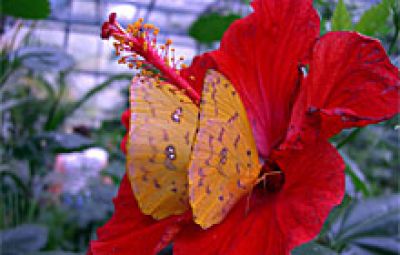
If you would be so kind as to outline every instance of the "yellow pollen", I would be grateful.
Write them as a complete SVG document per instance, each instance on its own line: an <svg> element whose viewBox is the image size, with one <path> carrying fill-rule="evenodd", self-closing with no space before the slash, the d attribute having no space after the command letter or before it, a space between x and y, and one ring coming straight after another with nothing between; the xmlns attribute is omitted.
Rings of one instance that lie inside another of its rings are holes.
<svg viewBox="0 0 400 255"><path fill-rule="evenodd" d="M133 32L135 30L135 26L133 24L129 24L127 30L129 32Z"/></svg>
<svg viewBox="0 0 400 255"><path fill-rule="evenodd" d="M195 79L195 78L192 74L189 78L194 81Z"/></svg>
<svg viewBox="0 0 400 255"><path fill-rule="evenodd" d="M126 58L123 57L119 59L118 62L120 64L125 64L126 62Z"/></svg>
<svg viewBox="0 0 400 255"><path fill-rule="evenodd" d="M137 22L136 21L133 25L135 30L137 30L141 28L141 23Z"/></svg>
<svg viewBox="0 0 400 255"><path fill-rule="evenodd" d="M167 45L171 45L172 44L172 40L171 39L167 39L166 44Z"/></svg>

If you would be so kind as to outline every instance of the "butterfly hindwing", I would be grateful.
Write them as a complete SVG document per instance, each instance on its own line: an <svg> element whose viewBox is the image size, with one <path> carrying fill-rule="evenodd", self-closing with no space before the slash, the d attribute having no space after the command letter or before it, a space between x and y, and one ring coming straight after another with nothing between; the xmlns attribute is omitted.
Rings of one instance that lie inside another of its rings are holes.
<svg viewBox="0 0 400 255"><path fill-rule="evenodd" d="M248 121L245 109L238 94L230 82L221 74L210 69L206 76L203 88L199 119L199 127L192 154L189 169L189 198L195 222L203 228L207 228L221 221L233 206L242 196L250 191L257 180L261 169L255 143L250 125Z"/></svg>
<svg viewBox="0 0 400 255"><path fill-rule="evenodd" d="M130 105L131 117L127 151L127 171L134 194L143 213L152 216L156 219L160 219L185 212L189 208L188 199L188 191L187 170L190 158L190 154L197 123L198 108L190 99L172 85L149 78L142 78L133 79L130 91Z"/></svg>

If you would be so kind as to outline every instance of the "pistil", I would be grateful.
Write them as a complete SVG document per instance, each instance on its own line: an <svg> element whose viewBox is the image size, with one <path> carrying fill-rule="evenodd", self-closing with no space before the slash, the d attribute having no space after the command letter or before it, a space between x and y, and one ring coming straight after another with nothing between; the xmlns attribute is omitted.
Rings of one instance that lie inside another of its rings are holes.
<svg viewBox="0 0 400 255"><path fill-rule="evenodd" d="M102 25L102 39L108 39L111 37L115 38L114 46L116 50L116 55L120 57L119 63L123 64L127 64L129 68L142 69L140 74L157 78L161 78L175 85L178 89L182 90L191 98L194 103L198 103L200 99L200 95L190 85L191 81L187 80L180 75L180 71L187 66L182 63L183 57L176 58L175 53L175 49L171 48L172 41L168 39L165 44L157 45L157 36L159 32L158 28L151 24L144 24L141 18L132 24L128 25L126 31L116 20L116 14L112 13L109 17L109 20Z"/></svg>

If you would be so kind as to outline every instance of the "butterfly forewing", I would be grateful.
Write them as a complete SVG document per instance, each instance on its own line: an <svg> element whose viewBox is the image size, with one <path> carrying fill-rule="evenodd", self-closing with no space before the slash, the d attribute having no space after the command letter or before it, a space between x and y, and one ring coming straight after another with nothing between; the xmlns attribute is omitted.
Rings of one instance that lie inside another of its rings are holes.
<svg viewBox="0 0 400 255"><path fill-rule="evenodd" d="M252 189L257 180L261 167L259 163L256 147L251 128L247 118L246 112L239 96L230 82L220 73L210 70L207 74L205 79L200 107L199 128L195 141L189 169L189 198L195 222L203 228L207 228L221 221L237 201Z"/></svg>
<svg viewBox="0 0 400 255"><path fill-rule="evenodd" d="M188 188L187 173L193 139L195 133L198 113L198 108L190 99L172 85L149 78L134 78L130 90L130 103L131 117L129 135L127 146L127 171L134 194L143 213L152 216L156 219L161 219L172 215L181 214L189 208L188 199Z"/></svg>

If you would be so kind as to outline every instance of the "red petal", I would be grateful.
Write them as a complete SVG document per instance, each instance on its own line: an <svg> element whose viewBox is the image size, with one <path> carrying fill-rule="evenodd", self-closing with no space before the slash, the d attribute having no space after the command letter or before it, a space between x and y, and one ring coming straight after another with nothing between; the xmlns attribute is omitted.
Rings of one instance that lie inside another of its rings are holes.
<svg viewBox="0 0 400 255"><path fill-rule="evenodd" d="M138 252L143 255L150 254L156 254L156 252L168 243L175 233L179 230L179 226L177 225L178 217L171 217L163 220L157 221L150 217L142 214L133 195L128 178L124 176L117 196L114 200L115 212L111 219L102 227L97 230L98 240L90 242L90 254L96 255L109 254L130 255Z"/></svg>
<svg viewBox="0 0 400 255"><path fill-rule="evenodd" d="M181 216L170 217L166 219L158 221L149 216L142 214L135 199L127 176L125 175L121 183L117 196L114 200L115 211L113 217L102 227L97 230L98 240L90 242L88 254L93 255L111 254L128 255L138 252L143 255L150 254L155 254L160 250L165 247L180 230L181 222L186 221L190 219L190 215L186 214ZM124 126L129 129L130 113L128 108L121 116L121 120ZM129 135L126 133L121 143L121 148L126 154L126 142Z"/></svg>
<svg viewBox="0 0 400 255"><path fill-rule="evenodd" d="M189 81L190 85L200 94L201 94L204 78L207 70L210 69L215 69L216 65L213 59L208 53L207 53L194 57L191 65L187 68L181 70L180 75L188 81Z"/></svg>
<svg viewBox="0 0 400 255"><path fill-rule="evenodd" d="M121 121L125 128L128 129L129 129L130 116L130 112L129 108L127 109L122 113L121 117Z"/></svg>
<svg viewBox="0 0 400 255"><path fill-rule="evenodd" d="M344 164L339 154L329 143L324 141L317 144L307 145L301 150L285 151L280 152L276 160L285 173L286 182L280 192L273 194L264 193L261 189L254 190L250 204L250 210L246 216L247 203L245 198L238 204L223 222L207 230L201 230L198 226L192 225L180 233L174 244L174 255L194 254L201 255L208 255L277 254L281 255L289 253L291 249L314 238L319 232L332 207L340 203L344 193Z"/></svg>
<svg viewBox="0 0 400 255"><path fill-rule="evenodd" d="M122 113L121 117L121 121L124 126L127 129L125 130L129 130L130 116L130 109L128 108ZM120 144L120 148L126 155L126 145L128 137L128 133L127 131L123 138Z"/></svg>
<svg viewBox="0 0 400 255"><path fill-rule="evenodd" d="M220 50L211 53L215 60L220 71L232 81L244 101L253 129L259 152L265 156L269 154L271 148L280 142L284 137L289 120L293 101L297 88L299 76L298 65L310 50L319 33L319 18L312 6L312 0L275 0L265 1L257 0L253 2L255 13L233 23L222 39Z"/></svg>
<svg viewBox="0 0 400 255"><path fill-rule="evenodd" d="M126 145L128 137L128 133L126 133L122 140L120 144L120 148L123 152L125 155L127 151L126 149Z"/></svg>
<svg viewBox="0 0 400 255"><path fill-rule="evenodd" d="M336 149L332 145L325 141L318 141L315 143L307 144L303 150L291 150L279 152L277 162L281 168L285 171L286 182L282 194L285 201L284 205L278 207L276 212L279 216L279 220L281 231L286 234L288 245L291 249L314 238L319 232L331 209L335 206L341 203L345 192L345 179L344 173L345 165L341 157Z"/></svg>
<svg viewBox="0 0 400 255"><path fill-rule="evenodd" d="M307 117L314 125L318 125L324 136L329 137L339 132L344 128L357 127L389 119L399 112L399 102L400 82L398 69L392 65L382 46L379 41L353 32L332 32L321 38L316 44L313 50L310 71L304 82L304 90L300 92L303 102L296 103L293 122L294 129L292 135L299 130L300 126L308 123L303 123L304 113L309 112L308 116L313 116L314 122Z"/></svg>

